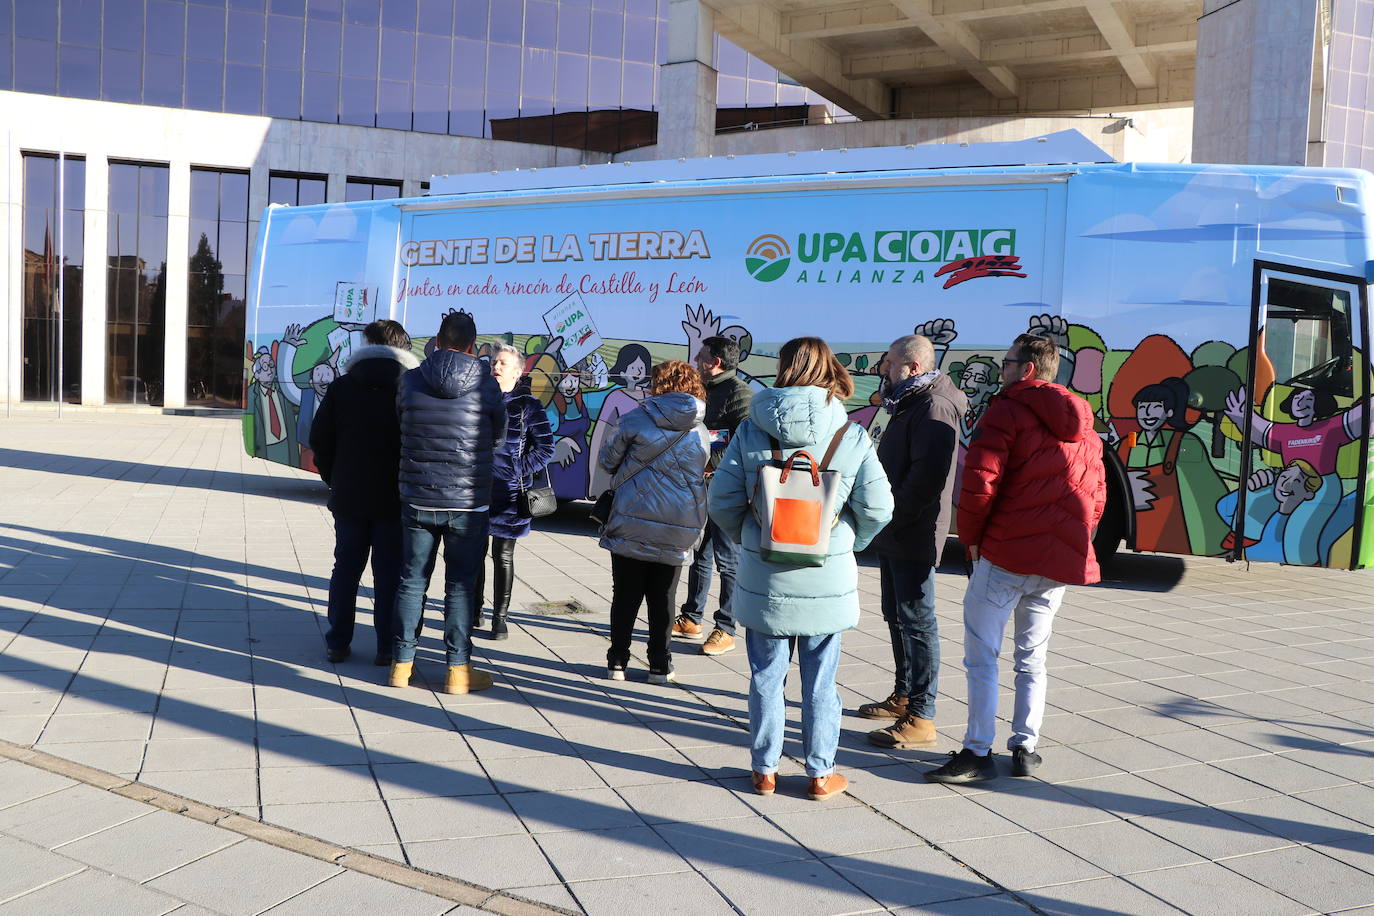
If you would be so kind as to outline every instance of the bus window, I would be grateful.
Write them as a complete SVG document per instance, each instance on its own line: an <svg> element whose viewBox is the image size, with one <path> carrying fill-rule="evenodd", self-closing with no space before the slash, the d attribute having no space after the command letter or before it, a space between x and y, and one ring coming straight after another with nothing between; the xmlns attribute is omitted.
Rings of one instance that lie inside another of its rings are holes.
<svg viewBox="0 0 1374 916"><path fill-rule="evenodd" d="M1351 295L1348 290L1314 285L1271 276L1267 284L1268 292L1263 344L1264 352L1272 364L1276 381L1283 385L1307 388L1341 397L1353 397L1353 348L1351 314Z"/></svg>

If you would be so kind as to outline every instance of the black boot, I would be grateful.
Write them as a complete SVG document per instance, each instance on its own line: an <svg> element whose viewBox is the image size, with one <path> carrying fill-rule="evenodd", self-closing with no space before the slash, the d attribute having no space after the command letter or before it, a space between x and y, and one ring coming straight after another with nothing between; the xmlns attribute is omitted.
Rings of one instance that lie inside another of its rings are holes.
<svg viewBox="0 0 1374 916"><path fill-rule="evenodd" d="M503 640L508 638L507 617L513 582L513 558L515 539L493 538L492 550L493 566L493 613L491 635L494 640Z"/></svg>

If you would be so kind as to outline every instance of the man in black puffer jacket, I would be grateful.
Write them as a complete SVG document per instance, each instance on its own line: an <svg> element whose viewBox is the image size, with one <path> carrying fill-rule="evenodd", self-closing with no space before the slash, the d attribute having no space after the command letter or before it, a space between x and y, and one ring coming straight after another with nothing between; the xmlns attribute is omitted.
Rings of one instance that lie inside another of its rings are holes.
<svg viewBox="0 0 1374 916"><path fill-rule="evenodd" d="M860 717L897 720L891 726L869 733L870 743L888 748L926 748L936 744L934 717L940 653L935 608L935 572L949 528L959 419L967 409L967 397L937 367L932 341L920 335L907 335L891 343L882 364L889 390L882 404L891 416L877 449L895 500L892 520L872 543L880 558L881 605L890 633L894 659L894 691L886 700L860 706Z"/></svg>
<svg viewBox="0 0 1374 916"><path fill-rule="evenodd" d="M462 311L445 316L435 340L437 347L421 366L404 374L396 400L401 432L399 480L403 533L402 572L397 601L397 631L390 685L406 687L411 677L424 595L440 540L444 545L445 573L445 644L448 668L445 693L460 694L488 688L493 685L490 675L472 669L470 662L475 581L486 543L494 451L505 432L506 412L501 392L486 363L473 356L476 330L472 315Z"/></svg>
<svg viewBox="0 0 1374 916"><path fill-rule="evenodd" d="M334 664L350 656L359 582L370 557L374 591L373 616L377 648L374 664L391 664L394 639L395 598L400 574L401 546L400 503L396 484L401 437L394 404L402 372L420 365L410 350L410 338L398 322L380 319L364 327L363 335L370 345L355 352L344 365L344 374L330 385L311 426L310 443L320 475L330 489L328 506L335 519L335 561L330 581L328 603L327 658Z"/></svg>

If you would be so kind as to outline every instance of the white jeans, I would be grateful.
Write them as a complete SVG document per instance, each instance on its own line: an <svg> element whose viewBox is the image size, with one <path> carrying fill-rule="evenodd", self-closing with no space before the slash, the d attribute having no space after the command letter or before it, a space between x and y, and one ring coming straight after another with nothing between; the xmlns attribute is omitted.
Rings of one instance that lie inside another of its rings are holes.
<svg viewBox="0 0 1374 916"><path fill-rule="evenodd" d="M1054 616L1063 598L1066 585L1041 576L1012 573L980 557L976 564L964 598L965 658L968 699L968 723L963 747L981 756L989 753L995 736L998 701L998 660L1007 620L1014 615L1014 650L1015 696L1013 730L1007 746L1035 750L1044 713L1046 686L1045 660Z"/></svg>

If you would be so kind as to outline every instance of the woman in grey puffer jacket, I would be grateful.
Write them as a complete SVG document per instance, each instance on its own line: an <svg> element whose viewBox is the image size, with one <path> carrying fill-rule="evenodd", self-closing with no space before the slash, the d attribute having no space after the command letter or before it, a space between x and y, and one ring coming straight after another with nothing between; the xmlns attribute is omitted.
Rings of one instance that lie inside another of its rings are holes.
<svg viewBox="0 0 1374 916"><path fill-rule="evenodd" d="M667 361L653 369L650 396L643 405L620 417L617 429L598 455L600 467L611 476L615 493L610 516L603 529L600 546L612 552L613 595L610 614L611 644L607 654L609 678L622 681L630 653L631 634L642 602L648 605L650 684L674 681L669 644L671 613L681 569L690 563L706 521L706 491L704 471L709 453L709 436L703 425L705 391L697 370L682 361Z"/></svg>

